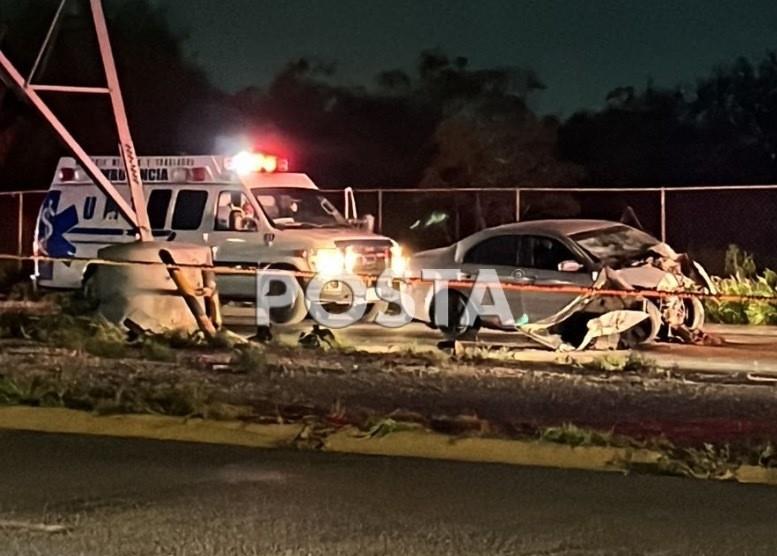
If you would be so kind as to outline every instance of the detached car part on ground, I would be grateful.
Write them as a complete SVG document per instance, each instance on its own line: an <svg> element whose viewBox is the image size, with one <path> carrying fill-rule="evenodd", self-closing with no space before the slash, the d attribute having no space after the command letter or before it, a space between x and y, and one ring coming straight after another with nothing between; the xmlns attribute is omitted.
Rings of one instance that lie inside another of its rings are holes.
<svg viewBox="0 0 777 556"><path fill-rule="evenodd" d="M415 318L440 329L447 339L473 339L480 327L514 330L551 349L571 349L632 347L657 340L697 341L703 337L704 307L700 300L670 294L685 292L714 292L714 287L705 270L697 263L641 230L616 222L597 220L545 220L510 224L481 231L448 247L416 253L410 261L410 273L415 278L420 278L423 269L454 269L460 281L474 280L483 268L495 271L503 288L515 322L507 327L495 317L471 314L474 308L468 303L471 287L451 286L435 293L433 284L426 280L417 281L409 288L415 304ZM435 322L436 302L443 294L448 300L447 326ZM667 292L666 296L646 298L639 293L644 290ZM590 293L564 293L563 286L585 289ZM596 290L620 290L624 295L599 295Z"/></svg>

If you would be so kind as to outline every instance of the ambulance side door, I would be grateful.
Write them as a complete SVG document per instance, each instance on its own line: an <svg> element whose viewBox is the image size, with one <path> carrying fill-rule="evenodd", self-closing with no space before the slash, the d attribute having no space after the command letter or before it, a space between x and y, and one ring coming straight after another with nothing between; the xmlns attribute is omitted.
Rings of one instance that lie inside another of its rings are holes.
<svg viewBox="0 0 777 556"><path fill-rule="evenodd" d="M248 270L255 268L267 247L261 228L261 221L258 217L256 208L242 188L224 186L214 189L214 199L212 199L211 209L206 216L210 230L204 234L206 243L212 247L215 265L222 267L230 267L236 274L224 274L217 276L219 290L223 297L253 300L256 295L256 274Z"/></svg>
<svg viewBox="0 0 777 556"><path fill-rule="evenodd" d="M174 240L193 244L206 244L203 238L206 214L210 192L206 189L185 186L173 188L173 195L169 229Z"/></svg>

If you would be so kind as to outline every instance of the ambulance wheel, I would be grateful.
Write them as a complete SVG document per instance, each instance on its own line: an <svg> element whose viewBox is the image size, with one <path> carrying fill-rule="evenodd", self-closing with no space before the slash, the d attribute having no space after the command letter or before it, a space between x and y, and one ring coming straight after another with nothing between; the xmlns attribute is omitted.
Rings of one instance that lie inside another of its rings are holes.
<svg viewBox="0 0 777 556"><path fill-rule="evenodd" d="M295 298L293 303L287 306L281 307L274 307L269 310L271 323L277 325L292 325L297 324L305 319L308 313L302 286L297 280L292 280L295 287ZM275 281L270 284L270 295L283 295L286 291L286 284L279 281Z"/></svg>
<svg viewBox="0 0 777 556"><path fill-rule="evenodd" d="M98 279L97 278L97 266L89 266L85 271L83 276L81 288L81 297L88 303L90 307L97 308L100 300L97 288Z"/></svg>

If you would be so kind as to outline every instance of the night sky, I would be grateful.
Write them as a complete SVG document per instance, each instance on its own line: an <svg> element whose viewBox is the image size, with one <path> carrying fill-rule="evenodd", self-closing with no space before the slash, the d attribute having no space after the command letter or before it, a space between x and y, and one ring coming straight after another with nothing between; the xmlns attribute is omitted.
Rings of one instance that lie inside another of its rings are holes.
<svg viewBox="0 0 777 556"><path fill-rule="evenodd" d="M310 55L338 63L338 74L345 83L370 84L377 71L399 67L411 69L418 54L423 48L440 47L452 55L466 55L474 67L517 65L536 69L548 88L533 104L540 111L569 115L578 108L600 106L607 92L619 85L644 85L651 76L658 86L692 82L721 62L728 62L740 55L759 57L768 49L777 49L777 2L773 0L650 0L632 1L600 0L559 1L553 0L318 0L154 0L166 6L175 30L188 32L187 48L217 82L230 91L252 84L264 85L289 58Z"/></svg>

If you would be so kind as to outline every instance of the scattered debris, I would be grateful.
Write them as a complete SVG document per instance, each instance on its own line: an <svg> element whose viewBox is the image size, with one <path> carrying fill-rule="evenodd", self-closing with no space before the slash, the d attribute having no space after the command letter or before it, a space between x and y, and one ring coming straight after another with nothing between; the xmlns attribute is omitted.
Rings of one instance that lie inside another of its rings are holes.
<svg viewBox="0 0 777 556"><path fill-rule="evenodd" d="M319 324L314 323L311 331L307 333L301 332L299 338L299 345L303 347L312 348L319 348L323 347L332 348L339 346L333 332L326 328L322 328Z"/></svg>
<svg viewBox="0 0 777 556"><path fill-rule="evenodd" d="M557 427L548 427L540 431L539 436L541 440L574 446L622 446L629 443L622 439L616 439L612 432L602 432L590 429L586 429L578 427L570 423L566 423Z"/></svg>
<svg viewBox="0 0 777 556"><path fill-rule="evenodd" d="M7 520L0 520L0 529L14 529L48 533L64 533L70 529L66 526L21 521Z"/></svg>

